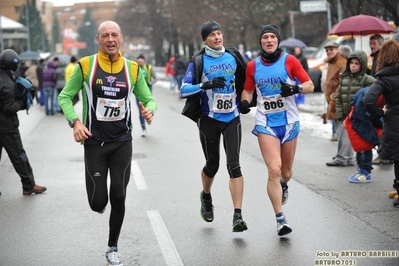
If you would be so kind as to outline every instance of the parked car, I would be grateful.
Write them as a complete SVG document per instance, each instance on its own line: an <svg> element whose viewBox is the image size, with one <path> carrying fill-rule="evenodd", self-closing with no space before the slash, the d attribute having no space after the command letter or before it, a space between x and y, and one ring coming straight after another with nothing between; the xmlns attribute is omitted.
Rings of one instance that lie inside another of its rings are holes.
<svg viewBox="0 0 399 266"><path fill-rule="evenodd" d="M305 47L307 48L303 48L302 53L303 54L305 58L310 58L314 57L314 55L318 50L318 48L316 47Z"/></svg>

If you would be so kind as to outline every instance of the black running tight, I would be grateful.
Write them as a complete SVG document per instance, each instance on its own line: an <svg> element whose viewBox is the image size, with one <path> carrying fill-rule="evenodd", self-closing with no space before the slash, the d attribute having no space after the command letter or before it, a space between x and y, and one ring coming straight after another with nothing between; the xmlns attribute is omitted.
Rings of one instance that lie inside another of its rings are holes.
<svg viewBox="0 0 399 266"><path fill-rule="evenodd" d="M242 133L241 132L241 126L240 117L238 116L228 123L221 122L203 115L202 115L198 122L199 133L203 151L206 159L206 164L203 169L204 172L208 177L213 178L216 174L219 168L220 154L220 139L223 134L223 146L226 154L227 168L230 178L237 178L242 176L239 160Z"/></svg>
<svg viewBox="0 0 399 266"><path fill-rule="evenodd" d="M109 233L108 246L117 246L119 236L123 222L125 213L125 206L126 190L130 177L132 153L132 141L126 141L124 142L109 142L94 144L89 144L85 145L85 159L86 181L86 187L89 203L92 210L96 212L102 212L108 203L107 175L109 170L110 176L110 187L109 194L111 209L109 224Z"/></svg>

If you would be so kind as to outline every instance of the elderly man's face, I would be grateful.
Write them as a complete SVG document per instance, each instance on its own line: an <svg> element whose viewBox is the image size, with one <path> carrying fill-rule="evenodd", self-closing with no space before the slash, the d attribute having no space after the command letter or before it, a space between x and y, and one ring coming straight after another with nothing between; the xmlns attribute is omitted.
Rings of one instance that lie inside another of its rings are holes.
<svg viewBox="0 0 399 266"><path fill-rule="evenodd" d="M116 23L112 22L106 22L100 25L98 33L96 37L96 40L102 52L109 55L111 59L112 60L116 59L120 46L123 41L123 36L118 25Z"/></svg>
<svg viewBox="0 0 399 266"><path fill-rule="evenodd" d="M336 57L339 52L339 51L338 47L326 47L325 50L328 59L332 59Z"/></svg>

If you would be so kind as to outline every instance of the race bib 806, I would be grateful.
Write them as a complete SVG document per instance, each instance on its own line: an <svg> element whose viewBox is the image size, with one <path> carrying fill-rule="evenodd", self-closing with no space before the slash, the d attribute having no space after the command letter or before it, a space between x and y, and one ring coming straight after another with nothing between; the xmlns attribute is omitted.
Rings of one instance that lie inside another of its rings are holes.
<svg viewBox="0 0 399 266"><path fill-rule="evenodd" d="M275 95L263 96L262 97L261 111L265 114L273 113L278 112L285 111L286 109L286 105L285 98L283 97L279 94Z"/></svg>

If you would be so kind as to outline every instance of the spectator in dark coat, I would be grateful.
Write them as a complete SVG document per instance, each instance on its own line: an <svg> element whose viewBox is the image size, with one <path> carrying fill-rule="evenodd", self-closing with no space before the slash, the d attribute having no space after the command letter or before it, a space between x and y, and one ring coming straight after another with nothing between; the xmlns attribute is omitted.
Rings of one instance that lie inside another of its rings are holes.
<svg viewBox="0 0 399 266"><path fill-rule="evenodd" d="M175 57L175 64L174 62L175 68L175 75L177 82L179 91L181 89L183 77L184 77L186 70L188 66L188 62L183 56L177 55Z"/></svg>
<svg viewBox="0 0 399 266"><path fill-rule="evenodd" d="M383 117L384 121L380 155L381 159L392 160L394 161L394 173L395 177L393 186L399 193L399 133L398 129L399 119L399 43L394 40L389 40L383 44L377 61L376 74L377 79L367 92L363 100L363 102L368 112L376 119ZM384 95L385 101L385 106L382 108L378 107L377 102L380 95ZM394 207L399 207L399 199L395 199L393 203Z"/></svg>
<svg viewBox="0 0 399 266"><path fill-rule="evenodd" d="M303 54L302 48L298 47L295 47L294 50L294 55L300 62L305 71L308 72L309 68L308 65L307 60ZM299 93L294 95L295 97L295 101L297 105L303 105L305 101L305 94Z"/></svg>
<svg viewBox="0 0 399 266"><path fill-rule="evenodd" d="M44 106L45 101L45 97L43 87L43 71L45 67L45 61L44 59L40 59L39 61L39 65L37 66L36 70L38 81L38 95L36 95L36 97L39 102L40 106Z"/></svg>
<svg viewBox="0 0 399 266"><path fill-rule="evenodd" d="M55 114L54 103L54 99L56 91L56 86L55 88L56 82L55 76L56 64L53 62L48 62L47 66L43 71L42 75L43 81L43 86L45 97L45 109L46 115L53 115Z"/></svg>
<svg viewBox="0 0 399 266"><path fill-rule="evenodd" d="M55 76L55 82L56 82L55 86L56 90L55 92L56 94L54 95L55 99L58 99L58 96L63 88L64 88L66 82L65 81L65 72L66 64L63 62L59 62L54 74ZM61 112L61 109L59 105L58 100L55 100L54 107L55 111L57 112Z"/></svg>

